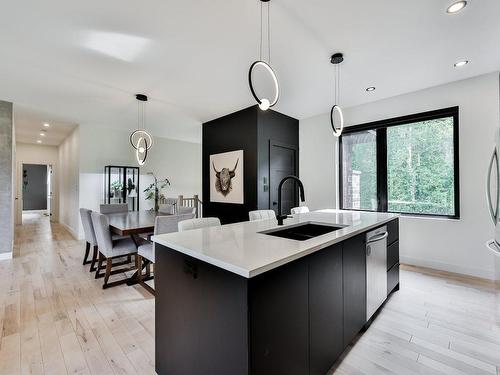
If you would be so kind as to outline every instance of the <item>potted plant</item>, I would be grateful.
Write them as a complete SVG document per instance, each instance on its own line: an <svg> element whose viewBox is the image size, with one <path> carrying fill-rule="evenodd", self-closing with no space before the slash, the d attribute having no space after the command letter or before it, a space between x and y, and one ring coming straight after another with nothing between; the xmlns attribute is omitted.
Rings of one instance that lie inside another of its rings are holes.
<svg viewBox="0 0 500 375"><path fill-rule="evenodd" d="M111 198L116 197L122 197L123 185L120 181L116 180L118 181L113 181L110 186L111 194Z"/></svg>
<svg viewBox="0 0 500 375"><path fill-rule="evenodd" d="M167 178L160 180L159 181L155 174L151 172L147 174L154 176L154 183L150 184L144 191L146 200L154 200L154 208L155 212L159 212L159 200L164 198L162 191L166 186L171 184Z"/></svg>

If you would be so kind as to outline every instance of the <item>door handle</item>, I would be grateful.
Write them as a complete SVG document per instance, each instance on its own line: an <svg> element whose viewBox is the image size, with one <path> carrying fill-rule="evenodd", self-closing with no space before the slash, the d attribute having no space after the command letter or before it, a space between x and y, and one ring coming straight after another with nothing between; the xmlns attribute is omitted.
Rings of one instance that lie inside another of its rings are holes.
<svg viewBox="0 0 500 375"><path fill-rule="evenodd" d="M499 203L498 200L500 189L500 185L498 184L500 179L498 168L498 156L496 147L495 147L490 160L487 172L486 188L486 192L489 212L494 225L496 225L498 218L498 207ZM497 166L497 206L494 210L491 197L491 174L494 162Z"/></svg>
<svg viewBox="0 0 500 375"><path fill-rule="evenodd" d="M386 231L380 235L377 235L371 238L367 241L367 245L368 245L375 242L382 240L388 237L388 232Z"/></svg>
<svg viewBox="0 0 500 375"><path fill-rule="evenodd" d="M277 204L277 202L272 202L272 203L275 207Z"/></svg>
<svg viewBox="0 0 500 375"><path fill-rule="evenodd" d="M366 256L370 256L371 254L371 246L368 245L366 248Z"/></svg>

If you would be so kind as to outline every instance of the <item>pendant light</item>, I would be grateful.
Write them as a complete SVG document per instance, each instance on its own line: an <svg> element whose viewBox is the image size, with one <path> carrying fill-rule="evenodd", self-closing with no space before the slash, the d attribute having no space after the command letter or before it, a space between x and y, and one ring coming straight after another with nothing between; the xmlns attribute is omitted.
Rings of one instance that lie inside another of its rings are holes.
<svg viewBox="0 0 500 375"><path fill-rule="evenodd" d="M270 23L270 0L258 0L261 2L260 21L260 54L259 59L251 64L248 74L249 87L254 98L258 104L260 109L264 111L274 106L279 101L279 85L277 77L274 71L270 66L271 62ZM273 98L259 98L254 88L252 76L253 76L254 69L260 67L264 68L267 74L269 74L273 82L274 90L275 92ZM264 2L267 6L267 63L263 58L263 42L264 38L263 27L263 20Z"/></svg>
<svg viewBox="0 0 500 375"><path fill-rule="evenodd" d="M342 133L344 125L344 119L342 110L339 104L340 100L340 65L344 60L343 53L335 53L331 58L331 62L334 66L335 70L334 75L335 76L334 83L334 104L331 109L330 114L330 122L335 136L339 138ZM338 116L338 123L334 120Z"/></svg>
<svg viewBox="0 0 500 375"><path fill-rule="evenodd" d="M138 125L137 130L131 133L130 138L130 142L132 146L135 150L136 158L139 165L144 165L148 154L148 150L153 146L153 140L150 134L145 130L146 114L146 108L145 108L148 97L143 94L137 94L136 97L138 104Z"/></svg>

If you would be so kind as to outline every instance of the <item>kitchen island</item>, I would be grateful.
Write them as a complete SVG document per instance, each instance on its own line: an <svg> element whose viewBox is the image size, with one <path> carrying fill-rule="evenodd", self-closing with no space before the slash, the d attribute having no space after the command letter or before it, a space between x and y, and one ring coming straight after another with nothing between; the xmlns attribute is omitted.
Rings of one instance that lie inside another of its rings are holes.
<svg viewBox="0 0 500 375"><path fill-rule="evenodd" d="M393 214L326 210L299 215L287 219L284 226L278 228L276 220L245 222L184 232L154 236L156 254L155 273L156 303L156 370L158 374L192 375L197 374L288 374L325 374L347 346L371 319L373 314L369 312L371 283L380 284L380 276L375 279L367 255L373 251L367 243L367 232L376 233L376 240L384 240L383 277L383 299L399 287L399 251L398 216Z"/></svg>

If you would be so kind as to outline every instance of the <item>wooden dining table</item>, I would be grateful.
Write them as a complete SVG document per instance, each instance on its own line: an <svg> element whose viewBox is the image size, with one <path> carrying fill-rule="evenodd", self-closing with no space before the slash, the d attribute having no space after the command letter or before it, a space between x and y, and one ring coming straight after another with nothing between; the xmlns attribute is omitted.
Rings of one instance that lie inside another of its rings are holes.
<svg viewBox="0 0 500 375"><path fill-rule="evenodd" d="M141 234L145 234L152 233L154 230L155 220L157 216L170 216L170 214L148 210L144 210L140 211L132 211L120 213L105 214L108 218L111 232L123 236L130 236L137 245L144 240L137 237ZM127 285L132 285L137 284L139 280L138 276L140 271L138 267L136 271L127 281ZM143 278L144 282L153 277L151 277L147 278Z"/></svg>
<svg viewBox="0 0 500 375"><path fill-rule="evenodd" d="M153 232L154 228L155 220L157 216L169 216L170 214L148 210L143 210L139 211L132 211L121 213L106 214L109 221L110 230L114 233L123 236L131 236Z"/></svg>

